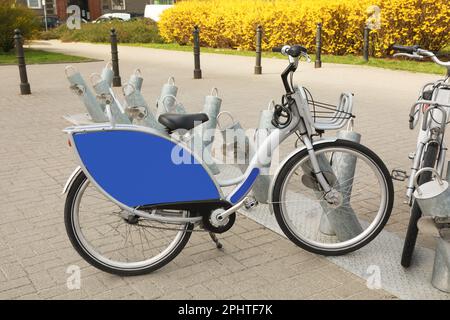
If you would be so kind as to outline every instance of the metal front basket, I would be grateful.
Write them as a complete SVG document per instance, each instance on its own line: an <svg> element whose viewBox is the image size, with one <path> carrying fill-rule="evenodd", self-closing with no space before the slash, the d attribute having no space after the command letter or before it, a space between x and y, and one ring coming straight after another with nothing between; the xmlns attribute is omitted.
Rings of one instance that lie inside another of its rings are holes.
<svg viewBox="0 0 450 320"><path fill-rule="evenodd" d="M422 130L426 130L429 127L434 127L439 126L441 130L445 130L445 126L450 123L450 115L449 111L450 105L448 102L450 99L450 85L446 84L442 79L434 83L427 83L422 89L418 100L411 107L409 115L409 127L412 131L418 123L422 114L424 118L422 121ZM428 116L432 121L430 124Z"/></svg>
<svg viewBox="0 0 450 320"><path fill-rule="evenodd" d="M321 130L332 130L341 128L346 125L349 120L356 117L352 113L353 101L352 94L346 93L341 93L339 104L335 105L314 100L309 90L303 87L306 95L306 99L314 128Z"/></svg>

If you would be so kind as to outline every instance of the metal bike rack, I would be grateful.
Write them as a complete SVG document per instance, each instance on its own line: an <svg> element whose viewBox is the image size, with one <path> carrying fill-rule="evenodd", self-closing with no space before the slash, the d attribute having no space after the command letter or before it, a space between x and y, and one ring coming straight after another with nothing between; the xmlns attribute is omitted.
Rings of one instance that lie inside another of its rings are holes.
<svg viewBox="0 0 450 320"><path fill-rule="evenodd" d="M191 138L190 145L191 148L196 154L201 155L206 164L214 175L221 173L211 154L214 140L215 131L217 127L217 118L220 112L222 101L219 97L217 88L213 88L211 94L205 97L205 103L202 112L208 115L209 120L195 127L190 133Z"/></svg>
<svg viewBox="0 0 450 320"><path fill-rule="evenodd" d="M445 217L441 211L439 216L433 215L433 211L422 211L424 215L418 221L417 226L421 233L434 237L436 239L435 256L431 280L431 284L438 289L445 292L450 292L450 209ZM446 183L450 181L450 160L447 164L447 168ZM433 197L427 201L430 202L439 202L439 197ZM423 209L432 209L434 206L426 205ZM419 176L422 173L418 172ZM423 187L425 183L420 186Z"/></svg>
<svg viewBox="0 0 450 320"><path fill-rule="evenodd" d="M240 122L236 121L230 112L226 111L221 111L217 117L218 123L218 127L221 134L223 142L222 147L222 152L226 160L231 152L233 157L233 161L239 169L243 172L247 169L249 161L249 156L252 151L253 147L250 143ZM227 115L231 121L228 125L223 125L225 124L219 120L225 115Z"/></svg>
<svg viewBox="0 0 450 320"><path fill-rule="evenodd" d="M140 69L136 69L129 79L128 84L132 85L135 91L141 92L143 83L143 78Z"/></svg>
<svg viewBox="0 0 450 320"><path fill-rule="evenodd" d="M112 68L112 64L110 61L103 69L101 73L101 78L110 86L108 87L112 87L113 80L114 76L114 72Z"/></svg>
<svg viewBox="0 0 450 320"><path fill-rule="evenodd" d="M175 84L175 79L172 77L170 77L167 83L162 86L160 97L157 101L157 113L156 117L158 118L161 114L168 112L180 113L184 114L186 111L182 104L178 103L176 98L178 92L178 88Z"/></svg>
<svg viewBox="0 0 450 320"><path fill-rule="evenodd" d="M327 214L328 205L325 201L321 201L321 205L324 211L322 215L319 230L323 233L329 235L336 235L339 240L342 241L352 238L363 232L363 228L350 205L350 201L352 189L353 179L355 171L357 159L353 156L348 154L341 155L339 159L333 159L333 163L330 167L330 163L319 154L318 158L321 167L324 172L328 172L333 175L336 180L337 189L342 193L344 200L343 204L334 210L332 214ZM360 143L361 134L351 131L339 131L336 138ZM321 197L321 192L316 194Z"/></svg>
<svg viewBox="0 0 450 320"><path fill-rule="evenodd" d="M65 70L66 76L70 84L70 88L80 97L84 104L92 121L97 123L104 122L108 122L108 119L104 112L104 110L98 102L95 96L89 88L86 83L81 74L72 66L68 66Z"/></svg>
<svg viewBox="0 0 450 320"><path fill-rule="evenodd" d="M125 110L132 120L133 124L144 126L155 129L162 133L166 134L167 130L159 123L150 109L144 98L139 90L135 89L133 83L137 83L130 78L130 82L123 87L123 93L126 105Z"/></svg>
<svg viewBox="0 0 450 320"><path fill-rule="evenodd" d="M258 129L255 131L253 144L251 143L246 135L244 130L239 122L235 121L231 113L225 111L220 114L219 117L226 114L229 116L232 121L228 126L218 125L224 141L222 148L223 155L227 156L228 150L232 152L235 162L241 171L245 172L248 166L250 160L254 153L269 135L271 131L276 128L272 125L274 101L270 101L268 110L263 110L260 114ZM261 173L255 181L252 190L253 194L256 200L260 203L267 204L269 188L271 183L272 177L269 173L271 164L271 158L269 154L268 156L263 164Z"/></svg>
<svg viewBox="0 0 450 320"><path fill-rule="evenodd" d="M250 150L258 150L259 147L269 135L275 128L272 123L272 122L275 103L272 99L270 102L267 110L262 110L260 114L258 129L256 130L254 139L255 147ZM272 178L270 174L271 157L267 157L262 167L261 174L257 178L255 182L252 190L256 200L261 203L268 203L268 193ZM249 156L253 156L253 153Z"/></svg>
<svg viewBox="0 0 450 320"><path fill-rule="evenodd" d="M435 251L435 257L431 282L434 287L442 291L446 292L450 292L450 234L448 234L444 237L437 238L437 243Z"/></svg>
<svg viewBox="0 0 450 320"><path fill-rule="evenodd" d="M106 105L106 101L109 100L110 109L112 116L114 119L115 123L122 124L132 124L129 118L124 112L119 104L120 103L114 95L110 85L108 84L107 80L103 80L99 74L91 74L91 80L94 90L97 95L97 99L99 103L102 107L104 109Z"/></svg>
<svg viewBox="0 0 450 320"><path fill-rule="evenodd" d="M450 225L446 228L439 229L439 237L436 238L437 242L435 252L435 257L431 283L433 286L442 291L446 292L450 292ZM450 183L450 160L447 164L447 170L446 181ZM450 223L450 208L445 221Z"/></svg>

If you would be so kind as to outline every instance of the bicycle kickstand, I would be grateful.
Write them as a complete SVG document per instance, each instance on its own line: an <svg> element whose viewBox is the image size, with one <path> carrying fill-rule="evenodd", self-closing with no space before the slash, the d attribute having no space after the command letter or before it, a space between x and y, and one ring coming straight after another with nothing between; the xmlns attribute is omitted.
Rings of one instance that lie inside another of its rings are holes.
<svg viewBox="0 0 450 320"><path fill-rule="evenodd" d="M217 249L222 249L223 247L223 246L220 242L215 233L209 232L209 234L211 238L216 245Z"/></svg>

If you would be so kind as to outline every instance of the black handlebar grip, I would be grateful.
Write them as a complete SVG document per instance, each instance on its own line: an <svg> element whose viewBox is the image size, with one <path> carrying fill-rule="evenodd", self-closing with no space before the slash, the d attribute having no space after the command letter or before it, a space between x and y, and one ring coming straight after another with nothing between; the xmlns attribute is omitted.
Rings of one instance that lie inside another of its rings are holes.
<svg viewBox="0 0 450 320"><path fill-rule="evenodd" d="M303 53L307 53L307 49L302 46L298 45L293 45L295 46L291 46L289 50L287 50L287 54L293 57L298 57Z"/></svg>
<svg viewBox="0 0 450 320"><path fill-rule="evenodd" d="M282 49L282 47L274 47L273 49L272 47L272 52L276 52L281 53Z"/></svg>
<svg viewBox="0 0 450 320"><path fill-rule="evenodd" d="M419 46L408 46L398 45L396 44L392 46L392 48L393 50L402 52L412 54L416 52L419 48Z"/></svg>

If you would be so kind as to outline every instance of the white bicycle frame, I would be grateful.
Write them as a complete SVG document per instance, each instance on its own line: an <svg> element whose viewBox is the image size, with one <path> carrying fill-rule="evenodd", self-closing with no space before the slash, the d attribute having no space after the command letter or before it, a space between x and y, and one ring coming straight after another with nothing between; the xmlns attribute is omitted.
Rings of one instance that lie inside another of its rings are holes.
<svg viewBox="0 0 450 320"><path fill-rule="evenodd" d="M450 83L449 74L445 79L437 81L433 83L427 83L422 89L420 95L422 97L423 92L432 86L433 90L433 95L431 100L419 100L414 103L411 109L410 115L414 117L411 128L412 129L416 126L419 121L422 112L421 108L425 105L429 105L421 118L421 120L417 142L416 151L414 155L410 176L408 182L406 195L410 206L412 203L412 195L414 191L414 179L420 167L426 148L429 143L434 142L439 145L438 159L435 168L442 177L444 170L447 148L444 142L444 138L446 125L450 118L450 114L448 111L450 107ZM429 57L437 64L445 67L449 70L448 75L450 72L450 62L444 62L439 60L434 53L426 50L418 49L416 54L412 54L400 53L393 56L404 56L416 59L423 59L423 57Z"/></svg>

